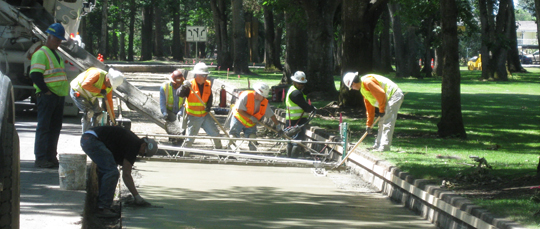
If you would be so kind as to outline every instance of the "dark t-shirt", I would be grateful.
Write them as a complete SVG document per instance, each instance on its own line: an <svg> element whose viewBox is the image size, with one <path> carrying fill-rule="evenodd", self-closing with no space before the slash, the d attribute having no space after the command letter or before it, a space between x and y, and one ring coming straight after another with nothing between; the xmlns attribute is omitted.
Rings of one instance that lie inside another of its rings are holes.
<svg viewBox="0 0 540 229"><path fill-rule="evenodd" d="M126 159L133 165L139 152L139 150L144 141L132 132L129 130L116 126L100 126L91 129L97 134L99 140L104 143L107 148L112 152L116 163L120 165L123 164L123 160Z"/></svg>

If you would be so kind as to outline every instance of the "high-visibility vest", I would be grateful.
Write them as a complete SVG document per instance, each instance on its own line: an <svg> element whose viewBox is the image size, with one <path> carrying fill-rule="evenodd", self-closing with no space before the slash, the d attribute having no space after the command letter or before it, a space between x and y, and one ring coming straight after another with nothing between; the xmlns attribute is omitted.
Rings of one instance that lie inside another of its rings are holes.
<svg viewBox="0 0 540 229"><path fill-rule="evenodd" d="M268 103L268 100L265 98L261 101L259 111L256 113L254 113L255 107L255 101L254 94L255 96L255 91L251 90L250 91L246 91L242 92L240 96L243 96L244 93L248 93L247 94L246 112L260 120L265 114ZM246 117L242 115L241 114L238 110L238 104L236 104L234 108L234 115L245 127L249 128L254 126L256 124L251 121L249 117Z"/></svg>
<svg viewBox="0 0 540 229"><path fill-rule="evenodd" d="M194 78L191 82L192 88L194 90L190 90L190 94L187 98L187 103L185 103L186 112L187 114L199 117L204 117L207 113L205 110L206 103L207 103L210 96L212 94L211 89L211 82L208 80L205 81L204 86L204 90L201 98L204 103L201 103L194 93L200 94L199 93L199 87L195 79Z"/></svg>
<svg viewBox="0 0 540 229"><path fill-rule="evenodd" d="M59 55L57 59L52 51L46 46L42 46L39 50L35 52L32 56L30 73L35 72L39 72L43 73L44 82L45 82L50 91L59 96L67 96L69 92L69 83L66 74L64 70L64 64L62 59ZM34 88L36 88L36 93L42 92L38 86L34 84Z"/></svg>
<svg viewBox="0 0 540 229"><path fill-rule="evenodd" d="M96 72L96 70L99 74L99 80L92 85L100 90L102 88L106 78L106 76L108 72L102 70L94 67L92 67L79 74L75 79L71 81L70 85L73 90L79 92L83 97L89 101L94 101L96 97L97 98L103 98L103 95L100 93L91 92L87 90L82 87L82 84L86 79L89 75L97 73ZM106 89L107 94L111 92L113 88L109 87L106 87L105 91Z"/></svg>
<svg viewBox="0 0 540 229"><path fill-rule="evenodd" d="M170 82L166 82L162 85L166 100L166 107L168 111L172 111L174 106L174 97L173 88ZM180 109L184 101L184 99L183 97L179 97L178 106Z"/></svg>
<svg viewBox="0 0 540 229"><path fill-rule="evenodd" d="M393 82L387 78L386 77L374 74L369 74L371 75L366 75L361 77L362 81L367 78L369 77L373 77L380 84L384 91L385 92L387 101L390 99L393 94L398 88L398 86ZM361 93L364 97L367 100L375 107L379 107L379 104L375 97L368 91L366 89L364 85L364 83L362 83L361 86Z"/></svg>
<svg viewBox="0 0 540 229"><path fill-rule="evenodd" d="M286 104L287 108L286 117L287 120L297 120L301 118L308 118L309 114L305 112L304 111L301 107L296 104L290 99L290 95L295 91L298 90L293 84L289 89L286 98ZM308 97L301 91L302 94L305 100Z"/></svg>

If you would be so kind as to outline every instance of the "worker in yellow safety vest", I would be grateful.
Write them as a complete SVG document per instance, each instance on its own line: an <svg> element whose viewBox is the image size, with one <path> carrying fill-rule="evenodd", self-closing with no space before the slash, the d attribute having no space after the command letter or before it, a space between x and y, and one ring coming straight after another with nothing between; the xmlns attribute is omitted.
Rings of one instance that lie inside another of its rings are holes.
<svg viewBox="0 0 540 229"><path fill-rule="evenodd" d="M116 117L112 108L113 103L112 96L113 90L123 83L123 74L120 72L111 68L107 72L98 68L92 67L78 75L75 79L71 81L70 86L71 86L70 95L78 108L83 112L83 116L81 120L82 128L83 133L91 127L94 126L94 114L97 115L101 114L102 110L98 100L98 98L107 99L112 117Z"/></svg>
<svg viewBox="0 0 540 229"><path fill-rule="evenodd" d="M234 118L231 119L231 126L228 134L238 138L243 131L246 138L255 138L257 130L257 123L264 117L270 118L277 127L278 122L271 108L268 107L268 101L266 98L270 90L269 86L265 83L256 83L253 88L253 90L244 91L240 94L236 103L233 109L233 114ZM250 142L248 145L251 151L256 151L257 149L254 143Z"/></svg>
<svg viewBox="0 0 540 229"><path fill-rule="evenodd" d="M176 116L181 116L183 113L183 105L185 98L177 96L175 92L182 85L185 80L182 70L174 70L168 78L168 80L161 85L160 90L160 106L161 112L163 116L162 118L168 121L175 121L179 118Z"/></svg>
<svg viewBox="0 0 540 229"><path fill-rule="evenodd" d="M369 135L371 132L375 117L375 106L380 110L377 116L381 117L379 123L378 134L374 144L370 149L376 151L389 151L392 141L392 139L399 108L400 108L404 98L404 94L396 84L386 77L374 74L368 74L360 77L357 73L349 72L344 75L343 82L350 90L359 90L363 96L366 109L366 114L367 118L366 125L366 131Z"/></svg>
<svg viewBox="0 0 540 229"><path fill-rule="evenodd" d="M212 105L213 99L211 88L211 82L207 78L210 73L206 64L204 63L197 63L191 72L194 76L194 79L190 80L185 80L182 86L176 90L177 96L187 98L184 104L187 115L187 123L186 136L192 136L197 135L201 127L210 136L219 137L219 131L213 119L208 114L210 111ZM191 147L195 139L193 138L186 138L182 146L187 148ZM222 149L221 139L214 139L214 145L216 149ZM188 156L189 152L184 152L184 156ZM200 98L203 103L199 100Z"/></svg>
<svg viewBox="0 0 540 229"><path fill-rule="evenodd" d="M69 85L66 74L64 70L64 62L62 58L56 51L61 44L62 40L66 40L64 27L59 23L54 23L46 29L47 37L46 44L43 46L32 55L31 62L30 77L34 84L36 90L37 108L37 125L34 150L35 156L35 166L41 168L51 168L58 167L57 150L58 141L62 127L64 103L65 97L69 92Z"/></svg>
<svg viewBox="0 0 540 229"><path fill-rule="evenodd" d="M303 71L297 71L291 77L293 84L289 89L285 99L287 108L286 115L286 121L285 126L290 126L301 125L307 123L309 115L313 111L317 109L306 101L307 96L302 92L307 82L307 77ZM287 143L287 153L288 157L293 158L297 158L300 154L302 150L300 146L295 143ZM305 136L306 126L303 126L300 132L293 137L294 140L304 140Z"/></svg>

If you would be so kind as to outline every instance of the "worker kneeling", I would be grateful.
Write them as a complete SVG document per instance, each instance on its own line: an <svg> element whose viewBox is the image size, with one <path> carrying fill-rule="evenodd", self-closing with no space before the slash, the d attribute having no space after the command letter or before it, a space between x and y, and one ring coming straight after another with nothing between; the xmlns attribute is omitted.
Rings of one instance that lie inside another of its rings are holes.
<svg viewBox="0 0 540 229"><path fill-rule="evenodd" d="M263 117L271 118L271 119L277 127L278 122L272 110L268 106L268 102L267 98L270 88L266 83L257 83L253 86L254 90L243 91L240 95L238 100L233 109L233 113L234 117L231 121L231 127L229 133L229 135L239 138L242 131L246 138L256 138L257 124ZM257 149L253 142L249 142L249 147L250 151L256 151ZM233 144L233 141L230 141L229 146Z"/></svg>
<svg viewBox="0 0 540 229"><path fill-rule="evenodd" d="M71 88L70 91L70 95L76 105L83 113L83 117L81 120L83 133L93 125L95 120L92 120L95 114L100 114L102 110L96 98L106 98L107 102L106 102L109 106L113 106L112 95L112 91L118 87L119 85L123 83L123 77L122 73L111 68L110 68L108 72L94 67L91 67L77 76L70 84ZM112 108L113 107L109 107L112 117L116 117Z"/></svg>
<svg viewBox="0 0 540 229"><path fill-rule="evenodd" d="M203 128L208 135L216 137L219 136L219 131L213 119L208 115L213 101L213 97L211 89L211 82L206 78L210 73L206 64L202 63L196 64L191 72L195 75L192 81L185 80L182 86L176 90L177 96L188 98L184 104L187 115L187 125L186 136L192 136L197 135L200 129ZM187 138L183 143L182 147L190 148L195 140L194 138ZM216 149L222 149L221 139L214 139L214 145ZM184 152L184 156L188 156L189 152Z"/></svg>

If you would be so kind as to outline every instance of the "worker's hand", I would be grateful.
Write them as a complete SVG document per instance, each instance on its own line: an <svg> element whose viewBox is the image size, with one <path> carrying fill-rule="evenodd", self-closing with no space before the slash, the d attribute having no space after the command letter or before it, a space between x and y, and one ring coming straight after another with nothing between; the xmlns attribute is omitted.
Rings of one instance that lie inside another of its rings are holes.
<svg viewBox="0 0 540 229"><path fill-rule="evenodd" d="M143 199L140 195L136 195L135 197L134 195L134 201L135 205L144 206L150 206L151 204Z"/></svg>
<svg viewBox="0 0 540 229"><path fill-rule="evenodd" d="M253 123L257 123L259 121L255 116L251 116L250 119Z"/></svg>
<svg viewBox="0 0 540 229"><path fill-rule="evenodd" d="M46 95L51 95L53 93L50 91L45 92L47 93L43 93Z"/></svg>
<svg viewBox="0 0 540 229"><path fill-rule="evenodd" d="M106 97L107 93L106 89L101 89L100 94L104 96L102 97Z"/></svg>
<svg viewBox="0 0 540 229"><path fill-rule="evenodd" d="M383 111L382 113L380 112L378 113L376 113L375 117L381 117L382 118L385 114Z"/></svg>
<svg viewBox="0 0 540 229"><path fill-rule="evenodd" d="M366 127L366 132L367 134L371 134L372 132L372 128L370 127Z"/></svg>
<svg viewBox="0 0 540 229"><path fill-rule="evenodd" d="M211 107L213 107L209 104L207 104L205 108L206 113L207 112L210 112L211 111Z"/></svg>
<svg viewBox="0 0 540 229"><path fill-rule="evenodd" d="M187 87L191 88L191 82L186 80L186 81L183 82L183 85Z"/></svg>

